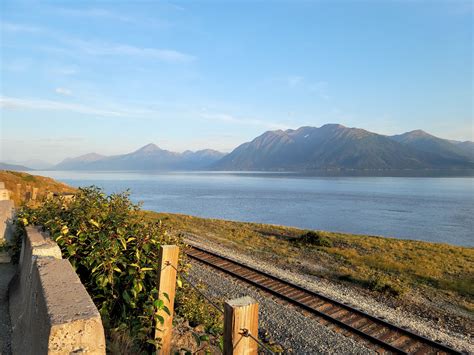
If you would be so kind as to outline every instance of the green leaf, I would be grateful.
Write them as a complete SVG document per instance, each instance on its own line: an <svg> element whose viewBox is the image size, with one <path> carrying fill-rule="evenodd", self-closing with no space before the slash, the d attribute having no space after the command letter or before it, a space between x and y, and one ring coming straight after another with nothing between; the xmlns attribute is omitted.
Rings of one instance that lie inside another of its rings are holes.
<svg viewBox="0 0 474 355"><path fill-rule="evenodd" d="M155 300L154 302L154 306L159 309L162 309L164 305L164 304L163 300Z"/></svg>
<svg viewBox="0 0 474 355"><path fill-rule="evenodd" d="M125 240L123 239L125 238L120 237L118 238L122 245L124 250L128 249L127 248L127 245Z"/></svg>
<svg viewBox="0 0 474 355"><path fill-rule="evenodd" d="M99 223L92 219L90 219L89 222L95 226L95 227L100 228L100 227Z"/></svg>
<svg viewBox="0 0 474 355"><path fill-rule="evenodd" d="M130 297L130 296L126 290L122 293L122 295L123 299L128 303L129 303L131 298Z"/></svg>

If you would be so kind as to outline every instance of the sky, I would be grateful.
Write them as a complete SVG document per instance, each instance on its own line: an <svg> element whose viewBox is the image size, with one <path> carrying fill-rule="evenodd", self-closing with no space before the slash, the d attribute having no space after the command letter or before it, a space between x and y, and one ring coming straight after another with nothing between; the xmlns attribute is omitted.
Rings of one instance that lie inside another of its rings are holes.
<svg viewBox="0 0 474 355"><path fill-rule="evenodd" d="M53 164L65 158L93 152L109 155L127 153L153 141L163 149L178 151L211 148L226 152L266 131L338 123L383 134L396 134L420 128L439 137L460 140L473 140L473 3L469 1L188 1L177 2L137 1L44 1L2 0L0 4L0 161L21 162L39 159Z"/></svg>

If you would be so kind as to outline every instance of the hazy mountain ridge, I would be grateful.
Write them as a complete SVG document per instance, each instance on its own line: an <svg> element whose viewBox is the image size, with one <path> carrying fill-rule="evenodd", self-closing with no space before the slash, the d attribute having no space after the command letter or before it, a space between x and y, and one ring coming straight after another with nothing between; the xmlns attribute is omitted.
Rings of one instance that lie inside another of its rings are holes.
<svg viewBox="0 0 474 355"><path fill-rule="evenodd" d="M327 124L321 127L302 127L295 129L268 131L249 142L244 143L228 154L209 149L179 153L162 149L151 143L144 146L131 153L109 156L91 153L74 158L68 158L55 166L55 170L131 170L226 170L243 171L247 170L264 171L303 171L326 170L425 170L474 169L474 143L469 141L461 142L438 138L420 130L408 132L399 135L389 136L378 134L359 128L350 128L337 124Z"/></svg>
<svg viewBox="0 0 474 355"><path fill-rule="evenodd" d="M30 168L22 165L18 165L14 164L4 163L0 162L0 170L20 171L30 171L34 170Z"/></svg>
<svg viewBox="0 0 474 355"><path fill-rule="evenodd" d="M120 155L108 156L104 156L94 153L87 154L79 157L66 159L54 167L55 170L196 170L206 168L221 158L225 154L210 149L193 152L187 151L180 153L173 152L159 148L157 145L150 143L133 152Z"/></svg>
<svg viewBox="0 0 474 355"><path fill-rule="evenodd" d="M439 155L447 158L460 159L468 159L474 162L474 149L473 147L470 153L467 148L470 143L474 146L474 143L470 142L462 142L452 141L439 138L429 134L421 130L417 130L408 132L398 135L390 136L391 139L422 151L439 154Z"/></svg>
<svg viewBox="0 0 474 355"><path fill-rule="evenodd" d="M450 169L474 169L474 162L464 155L456 152L456 145L436 137L432 136L435 143L429 144L429 140L419 132L390 137L370 132L366 130L357 128L350 128L336 124L328 124L319 128L311 127L302 127L296 130L285 130L269 131L249 142L242 144L211 167L216 170L254 170L287 171L302 171L340 169L361 170ZM421 144L416 137L419 133L425 143ZM421 149L413 146L420 145Z"/></svg>

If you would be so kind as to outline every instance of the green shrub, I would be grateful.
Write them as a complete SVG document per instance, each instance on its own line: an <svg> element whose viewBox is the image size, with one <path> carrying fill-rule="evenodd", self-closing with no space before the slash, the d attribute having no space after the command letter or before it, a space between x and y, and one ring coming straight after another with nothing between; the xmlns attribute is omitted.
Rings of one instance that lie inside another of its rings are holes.
<svg viewBox="0 0 474 355"><path fill-rule="evenodd" d="M68 201L60 198L48 200L38 208L24 207L18 211L19 230L28 224L41 225L48 231L60 247L64 257L69 259L99 310L108 333L129 333L130 337L142 350L151 351L160 344L154 340L154 331L163 321L163 312L169 312L167 306L167 295L158 295L156 284L158 272L156 263L159 257L160 246L166 244L176 244L182 246L181 240L167 233L159 222L147 221L139 211L139 207L130 201L128 192L106 196L98 187L81 188L72 200ZM180 262L180 269L184 264L183 258Z"/></svg>
<svg viewBox="0 0 474 355"><path fill-rule="evenodd" d="M332 247L333 245L332 240L314 231L307 231L299 237L296 240L303 243L312 245L316 246L327 247Z"/></svg>
<svg viewBox="0 0 474 355"><path fill-rule="evenodd" d="M206 332L216 335L223 333L223 315L216 309L200 294L186 282L183 283L183 287L178 289L175 300L176 309L176 313L188 321L191 327L203 324ZM206 291L203 285L196 286L203 292L205 293ZM221 303L217 300L213 300L217 304Z"/></svg>

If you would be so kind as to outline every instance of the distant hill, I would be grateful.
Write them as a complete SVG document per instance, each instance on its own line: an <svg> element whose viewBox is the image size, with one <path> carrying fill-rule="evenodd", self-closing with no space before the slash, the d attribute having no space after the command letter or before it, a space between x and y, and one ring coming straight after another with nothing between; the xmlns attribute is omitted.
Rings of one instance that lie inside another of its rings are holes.
<svg viewBox="0 0 474 355"><path fill-rule="evenodd" d="M149 144L133 152L127 154L111 156L104 156L94 153L87 154L79 157L66 159L54 167L55 170L152 170L194 170L205 169L217 161L224 156L224 154L210 149L193 152L189 151L182 153L177 153L162 149L154 144Z"/></svg>
<svg viewBox="0 0 474 355"><path fill-rule="evenodd" d="M460 149L473 160L474 160L474 142L468 141L461 142L457 141L450 141L454 144Z"/></svg>
<svg viewBox="0 0 474 355"><path fill-rule="evenodd" d="M421 130L416 130L409 132L389 137L396 141L425 152L434 153L445 158L458 159L467 159L474 162L474 143L470 142L457 142L439 138L429 134ZM469 151L469 146L471 146L471 151Z"/></svg>
<svg viewBox="0 0 474 355"><path fill-rule="evenodd" d="M30 168L22 165L11 164L5 163L0 162L0 170L20 171L31 171L34 170Z"/></svg>
<svg viewBox="0 0 474 355"><path fill-rule="evenodd" d="M211 169L220 170L238 170L301 171L324 170L404 170L449 169L474 169L474 162L467 157L456 153L455 145L447 145L434 139L434 143L416 144L416 136L425 136L421 133L417 133L388 137L357 128L350 128L336 124L328 124L319 128L311 127L302 127L296 130L284 130L268 131L251 141L241 145L213 165Z"/></svg>
<svg viewBox="0 0 474 355"><path fill-rule="evenodd" d="M23 202L26 191L31 191L31 188L38 188L38 200L40 200L49 192L61 194L62 193L74 193L76 189L65 184L47 177L33 175L24 172L10 171L6 171L0 170L0 181L4 183L6 188L11 191L11 199L14 200L16 206L19 206ZM20 189L18 189L18 185L20 185Z"/></svg>
<svg viewBox="0 0 474 355"><path fill-rule="evenodd" d="M59 170L74 170L83 165L87 165L89 163L106 158L106 156L94 153L90 153L88 154L83 155L73 158L67 158L55 166L54 165L54 169Z"/></svg>
<svg viewBox="0 0 474 355"><path fill-rule="evenodd" d="M44 161L40 159L27 159L29 160L20 161L16 161L10 160L3 162L6 164L19 165L27 167L34 170L45 170L49 169L54 166L54 164Z"/></svg>

